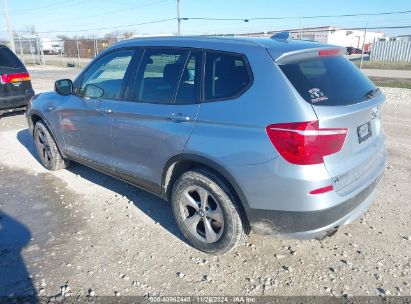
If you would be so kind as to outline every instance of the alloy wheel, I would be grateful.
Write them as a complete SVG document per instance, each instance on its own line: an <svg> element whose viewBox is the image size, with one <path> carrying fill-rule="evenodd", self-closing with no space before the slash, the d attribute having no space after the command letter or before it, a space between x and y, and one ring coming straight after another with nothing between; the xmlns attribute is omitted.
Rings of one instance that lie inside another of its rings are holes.
<svg viewBox="0 0 411 304"><path fill-rule="evenodd" d="M180 211L183 221L183 222L192 235L201 241L208 243L214 243L218 241L223 234L224 226L224 216L221 207L217 200L213 197L209 191L199 186L191 186L184 191L180 199Z"/></svg>
<svg viewBox="0 0 411 304"><path fill-rule="evenodd" d="M39 153L39 155L44 164L50 164L53 158L53 156L49 145L47 141L47 138L43 130L38 130L36 138L36 143Z"/></svg>

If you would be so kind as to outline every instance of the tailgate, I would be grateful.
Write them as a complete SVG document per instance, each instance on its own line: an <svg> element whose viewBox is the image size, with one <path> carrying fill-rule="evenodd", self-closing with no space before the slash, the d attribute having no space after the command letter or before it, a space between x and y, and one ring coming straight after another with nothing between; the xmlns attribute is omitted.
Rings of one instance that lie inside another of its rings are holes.
<svg viewBox="0 0 411 304"><path fill-rule="evenodd" d="M339 49L313 50L301 51L297 54L283 55L277 62L283 72L305 102L311 105L317 116L320 129L344 129L348 130L343 146L338 152L323 157L324 163L334 182L334 188L338 194L344 195L364 187L373 181L383 170L385 163L384 137L381 125L381 106L385 98L379 89L354 65L344 57Z"/></svg>
<svg viewBox="0 0 411 304"><path fill-rule="evenodd" d="M0 85L0 97L25 97L32 94L32 88L30 79L26 69L24 67L18 68L0 67L0 78L1 76Z"/></svg>
<svg viewBox="0 0 411 304"><path fill-rule="evenodd" d="M5 46L0 47L0 96L11 100L16 99L13 97L28 97L33 94L30 79L26 69L23 64L13 52Z"/></svg>
<svg viewBox="0 0 411 304"><path fill-rule="evenodd" d="M347 106L324 107L320 106L312 106L318 117L321 128L347 128L348 132L342 149L337 153L330 155L324 157L324 163L334 181L334 188L340 195L345 195L363 186L367 185L375 179L380 173L385 164L385 159L384 136L381 124L381 105L384 100L383 93L372 100L358 104Z"/></svg>

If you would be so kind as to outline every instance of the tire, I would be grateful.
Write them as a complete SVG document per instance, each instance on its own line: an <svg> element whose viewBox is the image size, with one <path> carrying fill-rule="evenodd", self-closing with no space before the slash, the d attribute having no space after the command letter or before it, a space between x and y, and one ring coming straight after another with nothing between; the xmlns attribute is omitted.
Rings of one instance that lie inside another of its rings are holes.
<svg viewBox="0 0 411 304"><path fill-rule="evenodd" d="M247 223L242 210L239 206L236 197L228 185L215 173L207 169L201 168L186 172L174 183L171 200L173 213L177 224L181 232L192 246L201 251L211 254L221 254L229 252L244 241L247 229Z"/></svg>
<svg viewBox="0 0 411 304"><path fill-rule="evenodd" d="M51 171L56 171L68 167L69 161L64 159L61 154L57 147L56 143L47 127L43 121L38 121L35 125L33 134L35 142L36 149L40 159L41 164L47 169Z"/></svg>

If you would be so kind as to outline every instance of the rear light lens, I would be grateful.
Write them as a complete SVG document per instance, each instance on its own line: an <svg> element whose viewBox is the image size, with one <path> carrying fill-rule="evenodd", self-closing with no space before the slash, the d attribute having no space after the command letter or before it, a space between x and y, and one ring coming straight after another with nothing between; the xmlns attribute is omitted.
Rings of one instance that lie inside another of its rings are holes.
<svg viewBox="0 0 411 304"><path fill-rule="evenodd" d="M320 50L319 52L319 56L334 56L342 54L342 50L338 49L327 49L323 50Z"/></svg>
<svg viewBox="0 0 411 304"><path fill-rule="evenodd" d="M16 82L29 81L30 79L29 73L25 72L23 73L6 74L2 74L1 77L1 82L4 83L11 83Z"/></svg>
<svg viewBox="0 0 411 304"><path fill-rule="evenodd" d="M313 195L317 194L320 194L332 191L333 190L333 186L331 185L324 187L313 190L308 193Z"/></svg>
<svg viewBox="0 0 411 304"><path fill-rule="evenodd" d="M344 128L340 129L320 129L318 121L311 121L309 122L300 122L273 124L266 127L266 131L271 142L283 158L292 164L305 165L319 164L324 162L323 157L340 151L344 143L348 129Z"/></svg>

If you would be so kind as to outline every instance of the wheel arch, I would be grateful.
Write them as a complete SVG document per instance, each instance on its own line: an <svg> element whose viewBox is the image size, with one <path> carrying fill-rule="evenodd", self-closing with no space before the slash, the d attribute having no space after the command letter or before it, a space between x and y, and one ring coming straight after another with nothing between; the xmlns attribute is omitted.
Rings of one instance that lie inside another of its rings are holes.
<svg viewBox="0 0 411 304"><path fill-rule="evenodd" d="M61 154L65 156L64 153L65 152L61 149L59 141L57 141L53 131L49 123L45 117L40 113L36 111L28 114L28 119L29 129L32 136L34 136L34 130L35 126L38 121L42 121L46 126L50 133L52 137L55 142L58 149Z"/></svg>
<svg viewBox="0 0 411 304"><path fill-rule="evenodd" d="M229 172L223 166L212 160L206 157L194 154L183 153L172 157L166 164L162 177L162 194L165 199L170 200L173 186L178 177L185 172L191 169L198 168L206 168L215 172L218 176L224 180L227 185L233 192L240 205L240 207L244 213L245 218L248 223L248 215L249 204L241 188Z"/></svg>
<svg viewBox="0 0 411 304"><path fill-rule="evenodd" d="M48 126L47 122L45 120L40 114L36 113L33 113L29 115L28 118L29 129L32 136L34 134L34 130L35 124L39 121L43 121Z"/></svg>

